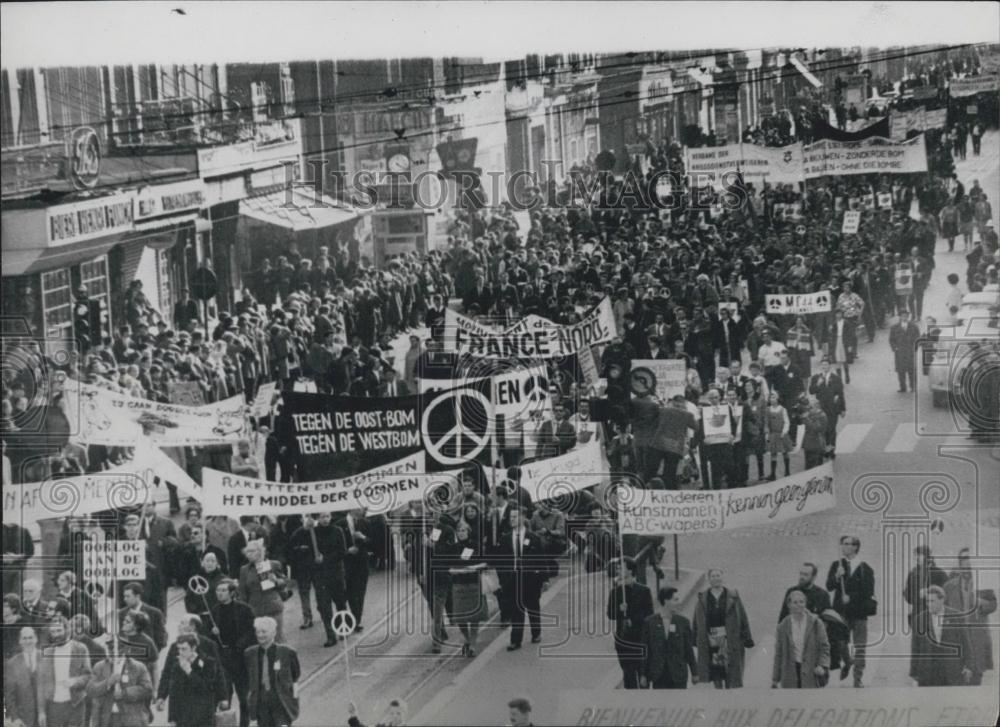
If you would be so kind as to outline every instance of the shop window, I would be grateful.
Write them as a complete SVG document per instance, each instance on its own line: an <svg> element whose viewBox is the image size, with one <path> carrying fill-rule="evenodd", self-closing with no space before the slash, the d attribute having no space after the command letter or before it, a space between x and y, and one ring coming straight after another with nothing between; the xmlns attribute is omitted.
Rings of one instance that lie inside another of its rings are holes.
<svg viewBox="0 0 1000 727"><path fill-rule="evenodd" d="M63 330L72 327L72 302L71 279L69 269L62 269L41 274L44 332L45 337L59 337Z"/></svg>
<svg viewBox="0 0 1000 727"><path fill-rule="evenodd" d="M81 264L79 269L80 285L86 288L89 298L104 302L104 309L109 312L108 331L112 330L113 323L110 319L111 308L109 294L109 281L107 271L107 259L104 255L94 260Z"/></svg>

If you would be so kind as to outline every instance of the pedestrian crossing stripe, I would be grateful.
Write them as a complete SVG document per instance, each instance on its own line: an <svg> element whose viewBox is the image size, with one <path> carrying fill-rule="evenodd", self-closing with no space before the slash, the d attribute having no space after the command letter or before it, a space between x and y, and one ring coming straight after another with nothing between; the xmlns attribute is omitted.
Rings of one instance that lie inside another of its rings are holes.
<svg viewBox="0 0 1000 727"><path fill-rule="evenodd" d="M886 453L909 452L913 450L920 438L916 431L916 426L914 422L907 422L898 425L889 442L884 449Z"/></svg>
<svg viewBox="0 0 1000 727"><path fill-rule="evenodd" d="M848 423L837 433L836 452L839 454L849 454L855 452L867 436L873 427L873 423Z"/></svg>

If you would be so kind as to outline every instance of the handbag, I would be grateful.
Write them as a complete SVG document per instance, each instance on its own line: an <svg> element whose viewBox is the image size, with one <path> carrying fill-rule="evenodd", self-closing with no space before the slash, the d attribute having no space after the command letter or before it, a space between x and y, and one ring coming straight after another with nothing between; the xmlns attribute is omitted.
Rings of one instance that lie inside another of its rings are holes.
<svg viewBox="0 0 1000 727"><path fill-rule="evenodd" d="M237 727L238 723L238 719L236 710L232 708L224 711L219 711L214 714L213 721L213 727Z"/></svg>

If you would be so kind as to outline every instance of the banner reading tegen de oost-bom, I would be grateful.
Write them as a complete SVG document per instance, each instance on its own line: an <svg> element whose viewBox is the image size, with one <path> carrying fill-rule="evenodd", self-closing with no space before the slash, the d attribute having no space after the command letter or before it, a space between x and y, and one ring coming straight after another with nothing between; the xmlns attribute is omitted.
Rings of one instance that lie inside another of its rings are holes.
<svg viewBox="0 0 1000 727"><path fill-rule="evenodd" d="M617 500L620 526L624 534L656 535L716 532L785 521L833 508L836 503L831 462L773 482L750 487L725 490L696 491L643 490L627 487L619 489Z"/></svg>

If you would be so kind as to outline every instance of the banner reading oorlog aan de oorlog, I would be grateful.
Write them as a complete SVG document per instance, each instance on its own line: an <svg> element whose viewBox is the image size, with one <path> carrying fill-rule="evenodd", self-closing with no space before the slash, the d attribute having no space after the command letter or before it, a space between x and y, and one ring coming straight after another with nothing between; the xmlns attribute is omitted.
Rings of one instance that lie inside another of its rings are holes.
<svg viewBox="0 0 1000 727"><path fill-rule="evenodd" d="M809 179L828 175L835 176L876 173L889 174L927 172L927 161L923 135L906 142L898 143L879 137L852 142L840 142L824 140L805 147L803 153L804 178Z"/></svg>
<svg viewBox="0 0 1000 727"><path fill-rule="evenodd" d="M715 532L784 521L833 508L836 504L831 463L827 462L820 466L770 483L728 490L694 491L640 490L626 487L619 491L618 501L619 519L622 533L652 535Z"/></svg>
<svg viewBox="0 0 1000 727"><path fill-rule="evenodd" d="M454 493L458 491L457 471L426 474L426 453L418 452L390 464L345 478L301 483L281 483L236 475L207 468L203 470L204 493L201 501L205 513L234 517L260 515L287 515L317 512L334 512L364 508L373 513L384 513L421 498L431 489L441 485L448 485Z"/></svg>
<svg viewBox="0 0 1000 727"><path fill-rule="evenodd" d="M616 336L616 326L610 299L605 297L583 321L572 325L560 326L541 318L515 326L511 329L501 333L484 331L480 326L460 325L446 326L444 338L444 350L476 356L499 359L530 359L563 357L575 354L589 346L610 342ZM457 315L447 320L458 321Z"/></svg>

